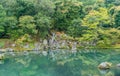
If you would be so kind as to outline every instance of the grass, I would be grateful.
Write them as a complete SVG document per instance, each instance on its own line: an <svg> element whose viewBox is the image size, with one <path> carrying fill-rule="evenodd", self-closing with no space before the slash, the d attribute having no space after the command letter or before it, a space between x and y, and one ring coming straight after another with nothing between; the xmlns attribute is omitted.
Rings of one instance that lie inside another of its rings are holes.
<svg viewBox="0 0 120 76"><path fill-rule="evenodd" d="M6 41L8 41L8 39L0 39L0 48L3 48L5 45Z"/></svg>

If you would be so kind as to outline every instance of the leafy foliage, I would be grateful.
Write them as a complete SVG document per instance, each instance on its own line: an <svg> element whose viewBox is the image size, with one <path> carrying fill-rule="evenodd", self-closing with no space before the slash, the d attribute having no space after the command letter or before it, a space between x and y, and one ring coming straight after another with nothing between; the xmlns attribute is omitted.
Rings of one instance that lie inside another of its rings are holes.
<svg viewBox="0 0 120 76"><path fill-rule="evenodd" d="M57 31L58 32L63 32L72 38L77 38L79 42L84 43L97 45L101 47L101 45L104 46L110 46L118 44L119 42L120 36L119 38L120 32L119 34L120 26L120 5L119 0L8 0L0 0L0 38L9 38L15 40L25 36L26 34L30 36L30 38L36 40L34 39L40 40L38 39L51 38L49 37L53 34L51 32ZM113 41L110 40L113 39Z"/></svg>

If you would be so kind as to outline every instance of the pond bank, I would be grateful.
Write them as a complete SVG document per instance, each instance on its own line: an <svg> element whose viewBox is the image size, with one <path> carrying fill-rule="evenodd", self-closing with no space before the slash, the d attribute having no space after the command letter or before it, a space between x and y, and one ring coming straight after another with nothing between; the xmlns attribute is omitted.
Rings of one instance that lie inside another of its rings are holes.
<svg viewBox="0 0 120 76"><path fill-rule="evenodd" d="M120 44L112 45L105 45L101 44L99 45L98 46L97 41L91 40L93 41L84 41L79 38L74 38L69 36L65 34L57 34L53 33L53 34L50 38L42 39L38 39L37 41L29 39L22 37L14 41L9 39L0 39L0 50L3 51L20 51L29 50L27 51L34 50L38 51L41 50L47 50L52 49L50 50L61 49L66 49L74 51L74 50L83 49L83 48L86 49L97 48L106 49L113 48L117 49L115 48L120 48Z"/></svg>
<svg viewBox="0 0 120 76"><path fill-rule="evenodd" d="M45 50L52 49L50 50L58 49L62 49L77 50L78 48L82 48L84 46L80 46L82 45L78 42L74 40L71 40L67 39L69 40L65 39L56 39L52 38L48 40L46 39L41 40L36 42L37 41L27 42L23 42L19 40L20 41L14 41L6 40L8 41L4 40L2 41L3 43L2 42L0 46L2 47L0 47L1 51L7 51L7 50L12 51L15 50L20 51L24 50L22 51L27 50L38 50L36 51L41 50Z"/></svg>

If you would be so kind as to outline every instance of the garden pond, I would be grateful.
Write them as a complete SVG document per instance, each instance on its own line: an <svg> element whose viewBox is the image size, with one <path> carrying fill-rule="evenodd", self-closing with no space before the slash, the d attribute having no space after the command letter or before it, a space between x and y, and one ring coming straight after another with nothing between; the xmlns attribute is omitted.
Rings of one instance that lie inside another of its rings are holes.
<svg viewBox="0 0 120 76"><path fill-rule="evenodd" d="M45 51L41 51L23 52L10 52L4 53L5 58L2 60L0 60L0 76L120 76L120 68L115 65L120 63L120 49L84 49L82 50L77 51L61 50L52 50L47 52ZM98 69L98 65L102 62L106 62L105 61L112 63L112 67L110 69L102 70Z"/></svg>

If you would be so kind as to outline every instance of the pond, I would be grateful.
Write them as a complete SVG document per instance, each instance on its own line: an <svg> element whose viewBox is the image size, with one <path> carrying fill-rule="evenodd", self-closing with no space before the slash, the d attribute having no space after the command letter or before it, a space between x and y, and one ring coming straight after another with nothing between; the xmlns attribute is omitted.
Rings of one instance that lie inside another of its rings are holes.
<svg viewBox="0 0 120 76"><path fill-rule="evenodd" d="M120 69L116 67L116 64L120 63L120 49L84 49L85 50L80 50L76 52L72 52L72 53L68 50L54 50L50 51L47 53L46 51L40 52L37 51L33 52L26 52L20 53L22 52L17 53L9 52L10 53L5 53L5 59L0 61L0 76L120 76ZM99 70L97 66L102 62L106 62L104 61L111 62L112 64L112 68L107 70Z"/></svg>

